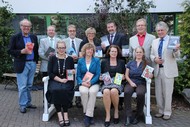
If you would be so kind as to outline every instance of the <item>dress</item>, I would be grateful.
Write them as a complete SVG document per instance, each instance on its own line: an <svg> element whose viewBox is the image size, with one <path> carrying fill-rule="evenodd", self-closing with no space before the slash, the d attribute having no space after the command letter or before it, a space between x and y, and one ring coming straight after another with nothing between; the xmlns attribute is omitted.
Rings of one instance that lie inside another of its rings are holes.
<svg viewBox="0 0 190 127"><path fill-rule="evenodd" d="M118 73L125 74L125 62L123 60L119 59L117 61L117 65L115 66L110 66L110 59L108 58L104 60L102 60L101 67L101 72L102 74L106 72L109 72L111 78L115 77L115 74ZM124 82L123 80L121 85L117 85L113 83L112 83L108 85L103 85L101 89L102 94L104 89L108 89L117 88L119 92L120 95L123 91L124 86Z"/></svg>
<svg viewBox="0 0 190 127"><path fill-rule="evenodd" d="M48 90L46 94L47 99L49 103L54 104L61 104L61 105L69 107L72 102L72 101L74 94L74 81L68 81L65 83L61 83L57 81L54 80L54 77L57 76L61 78L66 78L66 70L63 75L60 75L58 68L59 68L58 60L56 56L51 56L53 57L50 57L48 65L48 74L50 78L48 88ZM60 72L64 71L63 70L63 66L64 62L65 62L65 70L69 69L74 69L74 62L72 58L73 57L68 56L65 61L65 59L59 59L60 67Z"/></svg>

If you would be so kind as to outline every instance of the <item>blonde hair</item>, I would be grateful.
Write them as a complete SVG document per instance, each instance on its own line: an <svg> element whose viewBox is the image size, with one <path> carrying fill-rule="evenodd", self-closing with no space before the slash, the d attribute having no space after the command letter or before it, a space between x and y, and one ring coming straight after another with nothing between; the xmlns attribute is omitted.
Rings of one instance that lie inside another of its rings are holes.
<svg viewBox="0 0 190 127"><path fill-rule="evenodd" d="M87 28L85 32L86 36L90 33L92 32L92 33L96 34L96 32L95 28L91 27L90 27L88 28Z"/></svg>
<svg viewBox="0 0 190 127"><path fill-rule="evenodd" d="M56 48L58 48L58 44L59 44L63 43L66 49L66 44L63 40L59 40L56 45Z"/></svg>
<svg viewBox="0 0 190 127"><path fill-rule="evenodd" d="M86 56L86 51L87 49L91 49L92 47L93 51L93 57L95 53L95 51L96 49L94 44L88 43L86 43L82 48L81 50L83 58L84 57Z"/></svg>

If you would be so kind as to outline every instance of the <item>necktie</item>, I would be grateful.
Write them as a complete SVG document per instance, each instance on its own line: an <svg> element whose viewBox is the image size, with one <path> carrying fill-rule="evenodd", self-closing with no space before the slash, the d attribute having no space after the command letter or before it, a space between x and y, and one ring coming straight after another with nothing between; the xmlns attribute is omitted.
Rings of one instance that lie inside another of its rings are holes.
<svg viewBox="0 0 190 127"><path fill-rule="evenodd" d="M113 34L111 34L110 37L110 44L113 44Z"/></svg>
<svg viewBox="0 0 190 127"><path fill-rule="evenodd" d="M51 45L51 47L54 48L53 38L50 39Z"/></svg>
<svg viewBox="0 0 190 127"><path fill-rule="evenodd" d="M161 59L162 57L162 53L163 43L164 39L162 38L161 37L160 42L158 49L158 54Z"/></svg>
<svg viewBox="0 0 190 127"><path fill-rule="evenodd" d="M76 51L74 41L72 39L72 47L76 53Z"/></svg>

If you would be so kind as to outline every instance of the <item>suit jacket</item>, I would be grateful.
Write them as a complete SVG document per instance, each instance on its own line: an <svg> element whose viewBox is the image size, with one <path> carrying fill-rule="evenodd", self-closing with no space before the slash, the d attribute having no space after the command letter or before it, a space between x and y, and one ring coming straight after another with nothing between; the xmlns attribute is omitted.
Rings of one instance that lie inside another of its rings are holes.
<svg viewBox="0 0 190 127"><path fill-rule="evenodd" d="M162 54L162 59L164 60L164 64L163 62L165 76L168 78L173 78L178 76L178 70L177 66L176 57L179 57L180 56L180 52L179 49L176 53L174 50L170 49L167 48L167 46L169 41L169 37L168 34L165 38L164 36L164 40ZM153 63L154 71L154 76L157 77L159 72L159 64L156 64L154 60L156 56L157 58L158 56L158 49L160 41L160 38L158 38L153 41L151 49L151 53L150 57Z"/></svg>
<svg viewBox="0 0 190 127"><path fill-rule="evenodd" d="M79 47L82 40L83 39L77 38L73 39L75 40L75 46L77 55L79 55ZM68 38L62 40L66 43L66 53L71 47L70 40L69 36Z"/></svg>
<svg viewBox="0 0 190 127"><path fill-rule="evenodd" d="M89 68L89 72L93 74L94 74L93 77L90 82L91 82L91 85L97 84L99 81L99 77L101 72L100 65L100 59L98 58L92 57L91 63ZM80 85L82 84L82 80L88 70L87 69L86 65L85 58L81 58L78 60L77 69L77 74L76 78L77 80L77 84Z"/></svg>
<svg viewBox="0 0 190 127"><path fill-rule="evenodd" d="M152 42L155 38L156 37L150 34L146 33L146 34L143 46L142 47L144 48L145 52L145 56L149 62L151 62L150 58L150 54ZM129 56L134 58L135 57L134 52L135 54L135 47L136 49L139 45L140 47L137 35L135 35L131 37L129 43Z"/></svg>
<svg viewBox="0 0 190 127"><path fill-rule="evenodd" d="M24 69L26 60L26 56L28 55L24 54L21 54L21 50L25 48L25 43L23 38L22 33L18 33L18 34L13 35L11 38L8 49L8 53L12 56L14 57L14 69L16 73L22 73ZM33 47L34 55L34 61L38 62L38 45L37 36L32 34L29 35L29 36L32 42L33 44L34 42L34 49Z"/></svg>
<svg viewBox="0 0 190 127"><path fill-rule="evenodd" d="M45 54L49 47L51 47L51 43L48 37L46 38L44 38L40 40L40 45L38 51L39 55L41 59L41 64L40 71L43 72L47 72L48 60L48 59L45 55ZM54 40L55 38L54 42L55 42L54 44L55 48L57 43L60 39L56 37L55 37Z"/></svg>

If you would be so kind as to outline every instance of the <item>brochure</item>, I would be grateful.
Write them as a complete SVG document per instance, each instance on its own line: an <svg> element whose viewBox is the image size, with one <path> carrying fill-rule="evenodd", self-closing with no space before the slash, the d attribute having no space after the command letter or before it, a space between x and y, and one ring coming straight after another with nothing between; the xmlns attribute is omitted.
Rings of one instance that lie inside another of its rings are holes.
<svg viewBox="0 0 190 127"><path fill-rule="evenodd" d="M75 50L71 47L70 49L69 47L69 51L68 49L67 54L73 56L73 55L77 55Z"/></svg>
<svg viewBox="0 0 190 127"><path fill-rule="evenodd" d="M122 57L126 57L129 56L129 45L123 45L122 48Z"/></svg>
<svg viewBox="0 0 190 127"><path fill-rule="evenodd" d="M55 49L51 47L49 47L45 53L45 56L48 57L49 57L49 55L52 51L54 54L55 50Z"/></svg>
<svg viewBox="0 0 190 127"><path fill-rule="evenodd" d="M109 72L106 72L102 74L102 80L104 81L104 85L108 85L112 83L112 80L110 76Z"/></svg>
<svg viewBox="0 0 190 127"><path fill-rule="evenodd" d="M92 78L94 74L90 73L91 72L86 72L85 76L84 76L82 81L85 82L90 82L90 81Z"/></svg>
<svg viewBox="0 0 190 127"><path fill-rule="evenodd" d="M116 74L114 80L114 84L121 85L122 79L123 74L117 73Z"/></svg>
<svg viewBox="0 0 190 127"><path fill-rule="evenodd" d="M180 36L171 36L170 35L168 44L167 48L170 49L175 49L177 43L178 45L180 42Z"/></svg>
<svg viewBox="0 0 190 127"><path fill-rule="evenodd" d="M67 80L72 81L74 81L74 77L73 70L72 69L68 69L67 71L66 69L66 76Z"/></svg>
<svg viewBox="0 0 190 127"><path fill-rule="evenodd" d="M147 64L141 76L142 77L148 79L149 78L149 74L151 74L154 70L154 68L153 68L148 65Z"/></svg>
<svg viewBox="0 0 190 127"><path fill-rule="evenodd" d="M106 35L102 37L101 38L101 44L104 44L106 47L110 45L110 44L108 40L107 35Z"/></svg>

